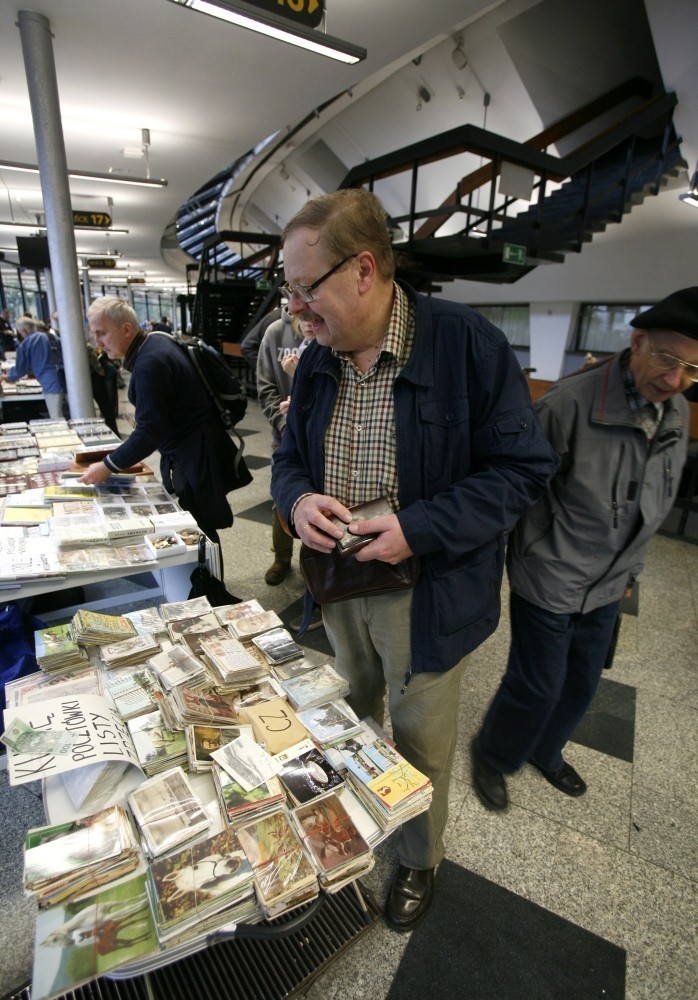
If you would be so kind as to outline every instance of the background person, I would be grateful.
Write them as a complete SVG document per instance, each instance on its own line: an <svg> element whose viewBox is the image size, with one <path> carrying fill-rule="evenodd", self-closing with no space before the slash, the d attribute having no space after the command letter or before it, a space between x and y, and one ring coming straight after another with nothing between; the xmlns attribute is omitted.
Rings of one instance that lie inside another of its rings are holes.
<svg viewBox="0 0 698 1000"><path fill-rule="evenodd" d="M65 400L64 383L57 364L57 353L49 338L46 326L38 331L36 321L22 317L17 324L18 345L14 365L7 374L2 376L1 381L14 382L25 376L32 375L39 381L50 418L55 420L63 418L63 405Z"/></svg>
<svg viewBox="0 0 698 1000"><path fill-rule="evenodd" d="M505 674L472 747L474 783L482 804L492 810L505 810L508 803L505 777L529 761L555 788L573 797L585 793L587 784L561 754L595 694L611 642L621 597L641 571L647 546L673 504L686 457L688 430L688 405L680 394L698 380L698 286L677 291L634 319L629 348L601 363L564 378L539 400L536 407L541 423L562 462L548 492L521 520L510 537L507 560L510 588L511 647Z"/></svg>
<svg viewBox="0 0 698 1000"><path fill-rule="evenodd" d="M95 300L86 311L89 325L98 347L102 347L110 359L123 356L125 368L131 373L127 395L135 410L135 428L126 441L103 461L91 464L81 478L82 482L97 484L106 480L108 476L141 461L157 449L161 456L161 473L165 488L177 495L181 506L191 512L203 532L214 542L218 542L218 529L232 526L233 514L226 497L234 482L234 465L237 449L225 431L202 382L186 355L176 342L161 336L148 336L141 330L135 311L122 299L106 297Z"/></svg>
<svg viewBox="0 0 698 1000"><path fill-rule="evenodd" d="M357 553L356 560L395 563L413 554L421 557L421 575L414 589L345 600L323 606L324 624L336 655L336 669L351 682L350 704L357 714L383 721L386 687L394 737L401 753L433 782L431 808L403 825L398 838L399 866L386 903L386 919L396 930L410 930L427 911L433 895L434 868L443 856L449 780L456 737L462 659L494 630L498 622L504 534L545 489L557 461L539 426L520 367L504 335L466 306L425 297L396 281L386 213L373 193L351 188L310 200L285 227L283 240L289 311L309 323L317 339L301 355L293 386L287 424L272 465L272 493L280 514L308 547L330 553L342 532L327 518L330 513L350 522L348 506L380 497L388 497L395 513L355 525L357 533L378 531L378 537Z"/></svg>
<svg viewBox="0 0 698 1000"><path fill-rule="evenodd" d="M298 321L285 308L279 319L269 325L261 340L257 357L256 378L258 396L261 408L271 427L272 437L272 457L279 445L286 422L286 416L280 405L289 397L293 376L285 373L282 362L285 357L297 355L303 340ZM275 505L272 501L272 549L274 553L273 563L265 572L265 582L270 586L276 586L282 583L290 571L293 551L293 539L286 531L279 520Z"/></svg>

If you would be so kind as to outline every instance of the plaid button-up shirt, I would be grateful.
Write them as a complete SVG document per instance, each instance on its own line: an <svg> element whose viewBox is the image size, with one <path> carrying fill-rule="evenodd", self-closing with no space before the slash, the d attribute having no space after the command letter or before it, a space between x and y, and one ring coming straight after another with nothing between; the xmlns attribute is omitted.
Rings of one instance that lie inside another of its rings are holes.
<svg viewBox="0 0 698 1000"><path fill-rule="evenodd" d="M391 317L381 349L371 368L363 374L355 365L349 353L334 352L343 364L338 394L325 436L325 493L335 497L348 507L380 497L389 498L394 511L398 510L398 478L396 456L393 384L409 357L414 341L415 324L413 307L403 290L396 285Z"/></svg>

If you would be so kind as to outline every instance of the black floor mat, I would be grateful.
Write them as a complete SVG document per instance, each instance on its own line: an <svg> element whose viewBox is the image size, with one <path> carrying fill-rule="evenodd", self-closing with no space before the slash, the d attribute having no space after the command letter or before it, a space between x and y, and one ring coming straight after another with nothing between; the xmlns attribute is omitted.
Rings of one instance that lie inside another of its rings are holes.
<svg viewBox="0 0 698 1000"><path fill-rule="evenodd" d="M386 1000L423 1000L427 998L459 998L469 1000L624 1000L626 951L448 860L441 863L435 881L435 897L430 911L413 932Z"/></svg>

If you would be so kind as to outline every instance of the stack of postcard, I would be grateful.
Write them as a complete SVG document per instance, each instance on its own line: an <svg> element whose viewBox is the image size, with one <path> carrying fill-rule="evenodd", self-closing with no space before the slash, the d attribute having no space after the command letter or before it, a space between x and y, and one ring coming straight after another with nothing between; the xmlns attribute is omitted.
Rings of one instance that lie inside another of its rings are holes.
<svg viewBox="0 0 698 1000"><path fill-rule="evenodd" d="M187 745L184 731L168 728L159 709L129 719L128 727L138 758L139 763L146 775L153 776L173 766L187 763Z"/></svg>
<svg viewBox="0 0 698 1000"><path fill-rule="evenodd" d="M343 785L344 779L309 738L274 756L281 766L278 776L287 793L290 802L294 805L303 804Z"/></svg>
<svg viewBox="0 0 698 1000"><path fill-rule="evenodd" d="M293 707L299 712L339 698L343 698L350 693L350 686L344 677L338 674L329 663L318 667L304 671L298 675L279 681L281 687Z"/></svg>
<svg viewBox="0 0 698 1000"><path fill-rule="evenodd" d="M238 616L228 620L228 625L234 637L239 639L247 640L277 627L283 627L283 623L276 612L265 610L254 614Z"/></svg>
<svg viewBox="0 0 698 1000"><path fill-rule="evenodd" d="M187 777L179 766L145 781L128 796L128 802L142 836L146 853L151 858L159 857L196 840L210 828L211 821L202 803L193 790Z"/></svg>
<svg viewBox="0 0 698 1000"><path fill-rule="evenodd" d="M137 634L126 639L113 643L109 643L101 646L100 653L102 661L107 668L113 668L141 663L148 659L161 649L161 644L153 635L145 634Z"/></svg>
<svg viewBox="0 0 698 1000"><path fill-rule="evenodd" d="M158 608L154 606L151 607L124 613L124 617L128 618L134 625L139 634L145 634L162 635L167 633L166 626Z"/></svg>
<svg viewBox="0 0 698 1000"><path fill-rule="evenodd" d="M131 621L123 616L115 615L109 615L80 608L73 617L71 622L75 639L83 645L101 645L107 643L122 641L137 634L135 627Z"/></svg>
<svg viewBox="0 0 698 1000"><path fill-rule="evenodd" d="M103 695L102 671L88 666L65 673L46 673L40 670L20 677L5 684L5 702L8 710L46 700L57 696L62 697L66 695L85 694Z"/></svg>
<svg viewBox="0 0 698 1000"><path fill-rule="evenodd" d="M260 903L267 917L272 918L287 912L317 897L319 889L316 873L303 848L300 839L286 809L282 809L239 827L237 832L243 849L254 871L256 892Z"/></svg>
<svg viewBox="0 0 698 1000"><path fill-rule="evenodd" d="M127 721L138 716L151 712L158 708L158 701L157 696L159 689L153 672L145 666L140 664L135 666L120 668L104 674L106 688L122 718Z"/></svg>
<svg viewBox="0 0 698 1000"><path fill-rule="evenodd" d="M285 801L285 793L278 778L272 777L251 789L247 790L224 769L214 761L212 774L223 816L228 825L235 827L254 818L259 818L277 810Z"/></svg>
<svg viewBox="0 0 698 1000"><path fill-rule="evenodd" d="M192 689L207 687L210 683L209 675L205 665L184 646L178 644L173 646L168 646L160 652L149 658L149 664L156 673L165 690L171 690L181 685L185 685Z"/></svg>
<svg viewBox="0 0 698 1000"><path fill-rule="evenodd" d="M37 918L31 993L33 1000L68 995L76 996L75 988L101 976L122 965L132 963L158 952L158 942L145 887L145 873L108 887L63 906L59 905L40 912Z"/></svg>
<svg viewBox="0 0 698 1000"><path fill-rule="evenodd" d="M29 829L25 837L24 852L24 886L26 894L34 897L41 908L77 897L89 889L114 880L134 870L140 860L140 851L127 813L119 806L112 806L95 814L66 823Z"/></svg>
<svg viewBox="0 0 698 1000"><path fill-rule="evenodd" d="M162 944L194 931L197 936L225 924L238 922L243 914L254 916L257 909L256 904L249 908L249 902L255 900L253 871L234 830L228 829L155 861L150 865L146 883L159 939Z"/></svg>
<svg viewBox="0 0 698 1000"><path fill-rule="evenodd" d="M357 746L354 751L343 751L347 768L347 780L361 801L384 830L391 831L406 821L428 809L431 803L433 788L428 777L411 765L389 742L379 738L371 743Z"/></svg>
<svg viewBox="0 0 698 1000"><path fill-rule="evenodd" d="M196 656L202 656L201 642L205 640L215 640L230 639L230 632L221 625L212 610L201 615L184 618L167 622L167 630L172 640L185 646Z"/></svg>
<svg viewBox="0 0 698 1000"><path fill-rule="evenodd" d="M245 688L266 676L267 672L255 657L251 655L243 644L238 640L229 636L225 639L217 639L206 637L201 639L201 653L206 662L211 666L216 676L223 686L230 686L238 690Z"/></svg>
<svg viewBox="0 0 698 1000"><path fill-rule="evenodd" d="M371 848L362 835L337 794L333 792L328 793L292 810L292 815L302 839L303 845L318 874L320 884L330 892L336 892L351 881L371 870L375 864Z"/></svg>
<svg viewBox="0 0 698 1000"><path fill-rule="evenodd" d="M170 622L181 619L199 616L211 611L212 607L209 600L205 597L199 597L181 601L160 604L160 612L165 622Z"/></svg>
<svg viewBox="0 0 698 1000"><path fill-rule="evenodd" d="M99 545L107 545L109 540L106 532L101 522L97 520L89 521L85 518L58 518L52 517L50 522L51 536L59 548L80 548Z"/></svg>
<svg viewBox="0 0 698 1000"><path fill-rule="evenodd" d="M227 627L231 622L240 618L249 617L262 613L264 610L263 606L255 599L251 599L246 601L241 601L235 604L217 606L213 609L220 623Z"/></svg>
<svg viewBox="0 0 698 1000"><path fill-rule="evenodd" d="M185 730L189 768L190 772L198 773L212 770L214 765L212 753L231 742L243 733L252 736L251 727L245 725L221 727L202 725L188 725Z"/></svg>
<svg viewBox="0 0 698 1000"><path fill-rule="evenodd" d="M224 697L213 692L200 692L192 690L188 687L180 686L167 694L167 707L175 721L183 727L189 724L201 724L225 726L238 723L238 716L229 698Z"/></svg>
<svg viewBox="0 0 698 1000"><path fill-rule="evenodd" d="M47 672L66 672L77 667L87 666L89 662L88 654L79 646L74 637L70 624L66 623L40 629L34 632L35 656L40 667Z"/></svg>
<svg viewBox="0 0 698 1000"><path fill-rule="evenodd" d="M290 633L283 626L267 631L252 638L252 642L262 652L268 663L273 664L278 664L303 657L304 653L302 648L293 639ZM230 626L235 629L235 622Z"/></svg>
<svg viewBox="0 0 698 1000"><path fill-rule="evenodd" d="M341 742L362 731L362 726L357 716L343 698L339 698L298 712L298 718L308 731L313 739L324 747L329 747L336 743Z"/></svg>
<svg viewBox="0 0 698 1000"><path fill-rule="evenodd" d="M153 528L150 518L134 516L122 518L116 517L103 517L103 526L110 542L140 539L152 532Z"/></svg>

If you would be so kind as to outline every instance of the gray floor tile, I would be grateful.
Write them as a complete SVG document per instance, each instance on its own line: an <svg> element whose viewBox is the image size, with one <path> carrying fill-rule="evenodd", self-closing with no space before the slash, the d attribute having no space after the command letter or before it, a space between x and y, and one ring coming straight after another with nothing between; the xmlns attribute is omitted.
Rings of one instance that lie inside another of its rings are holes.
<svg viewBox="0 0 698 1000"><path fill-rule="evenodd" d="M654 788L646 788L636 781L633 786L629 847L631 853L694 881L698 880L698 855L696 851L696 831L698 827L698 807L694 798L677 799Z"/></svg>
<svg viewBox="0 0 698 1000"><path fill-rule="evenodd" d="M558 842L554 865L550 866L542 902L549 909L623 947L628 953L626 1000L690 1000L696 996L696 974L694 936L698 888L696 884L664 869L572 830L563 829Z"/></svg>

